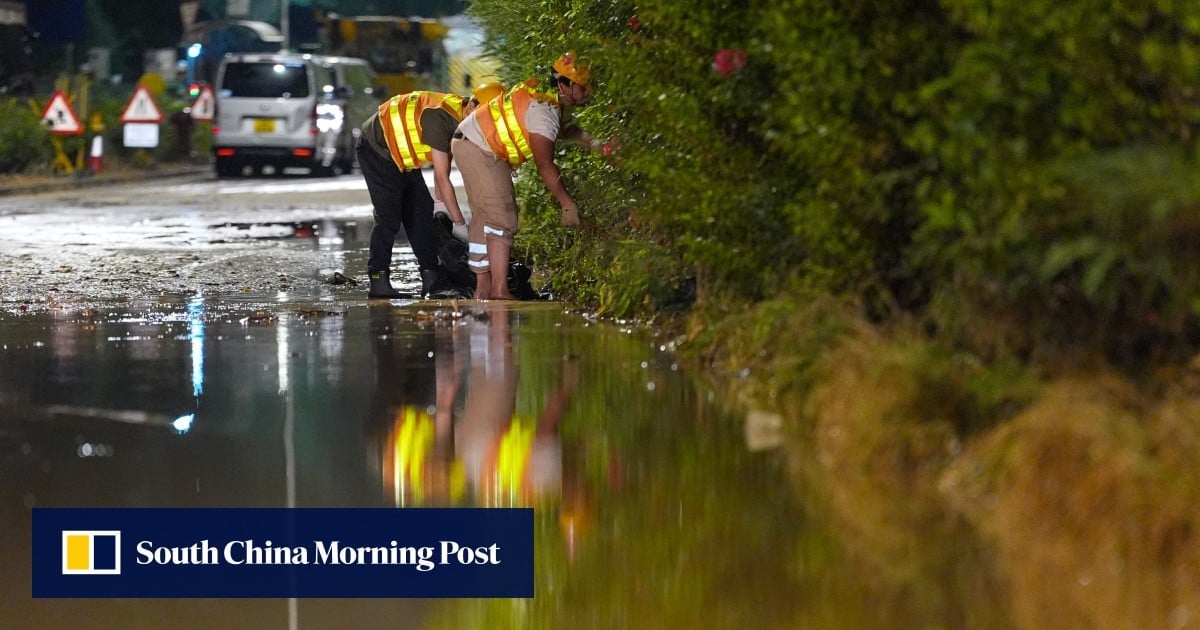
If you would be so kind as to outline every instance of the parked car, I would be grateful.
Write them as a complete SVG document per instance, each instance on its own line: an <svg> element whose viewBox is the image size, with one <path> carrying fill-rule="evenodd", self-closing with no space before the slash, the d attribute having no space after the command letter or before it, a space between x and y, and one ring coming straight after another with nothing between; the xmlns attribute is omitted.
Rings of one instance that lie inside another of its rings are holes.
<svg viewBox="0 0 1200 630"><path fill-rule="evenodd" d="M386 89L377 84L377 75L366 60L349 57L319 56L315 58L317 75L323 102L318 104L318 126L319 132L318 151L329 159L321 161L343 172L350 172L355 163L355 144L361 133L359 125L375 112L387 95Z"/></svg>
<svg viewBox="0 0 1200 630"><path fill-rule="evenodd" d="M288 167L307 167L315 175L328 175L352 170L355 158L354 146L360 125L386 95L374 85L374 73L365 59L274 53L239 53L227 55L220 64L216 78L216 107L213 129L213 147L217 177L240 176L247 167L258 169L270 165L278 171Z"/></svg>

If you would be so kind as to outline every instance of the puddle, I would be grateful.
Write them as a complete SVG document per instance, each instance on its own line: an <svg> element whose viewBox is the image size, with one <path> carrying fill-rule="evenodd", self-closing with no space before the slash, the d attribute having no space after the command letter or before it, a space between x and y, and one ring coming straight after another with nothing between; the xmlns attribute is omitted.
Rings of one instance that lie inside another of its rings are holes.
<svg viewBox="0 0 1200 630"><path fill-rule="evenodd" d="M961 539L941 541L931 570L902 578L862 570L822 511L820 493L797 484L781 451L722 409L716 396L682 372L670 354L627 330L592 322L553 303L323 303L319 300L272 301L261 296L242 303L199 297L0 318L0 528L0 599L14 628L208 628L212 627L497 628L961 627L961 619L988 620L970 627L1005 627L983 567ZM534 506L537 585L533 600L116 600L42 601L28 598L30 508L37 506L272 507L503 506ZM497 444L519 445L494 458Z"/></svg>

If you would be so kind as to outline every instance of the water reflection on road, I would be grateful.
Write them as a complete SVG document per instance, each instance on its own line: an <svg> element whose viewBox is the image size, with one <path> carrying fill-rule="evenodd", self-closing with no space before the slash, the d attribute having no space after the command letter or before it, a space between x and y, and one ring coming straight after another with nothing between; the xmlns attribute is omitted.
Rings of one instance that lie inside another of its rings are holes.
<svg viewBox="0 0 1200 630"><path fill-rule="evenodd" d="M988 583L953 559L917 577L886 579L858 571L807 490L795 482L781 453L749 451L740 421L729 416L661 351L632 333L596 324L549 303L344 303L335 311L326 303L209 302L199 298L185 303L159 303L0 319L0 618L18 628L226 628L347 627L523 628L958 627L1005 627L980 590L954 585ZM304 600L30 600L28 545L31 507L80 506L378 507L432 505L534 506L537 525L537 596L532 600Z"/></svg>

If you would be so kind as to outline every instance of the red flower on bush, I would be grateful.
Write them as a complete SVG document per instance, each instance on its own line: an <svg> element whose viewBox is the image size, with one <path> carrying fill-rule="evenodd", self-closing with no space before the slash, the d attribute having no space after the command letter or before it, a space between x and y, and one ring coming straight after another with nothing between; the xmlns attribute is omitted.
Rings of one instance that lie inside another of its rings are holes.
<svg viewBox="0 0 1200 630"><path fill-rule="evenodd" d="M715 54L712 66L714 70L725 78L746 66L748 55L745 50L723 48Z"/></svg>
<svg viewBox="0 0 1200 630"><path fill-rule="evenodd" d="M628 227L632 229L637 229L639 224L637 213L639 209L637 208L632 208L628 213L626 218Z"/></svg>
<svg viewBox="0 0 1200 630"><path fill-rule="evenodd" d="M627 24L630 29L635 32L640 30L640 22L637 16L635 15L628 20Z"/></svg>

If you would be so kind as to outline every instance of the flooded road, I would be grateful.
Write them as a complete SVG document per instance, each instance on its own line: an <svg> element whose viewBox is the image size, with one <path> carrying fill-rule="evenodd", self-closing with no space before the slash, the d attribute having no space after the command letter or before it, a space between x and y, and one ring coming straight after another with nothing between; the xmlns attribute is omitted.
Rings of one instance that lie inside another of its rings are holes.
<svg viewBox="0 0 1200 630"><path fill-rule="evenodd" d="M863 573L838 551L842 543L788 475L779 453L749 450L741 420L726 413L661 350L632 333L593 323L552 303L433 303L365 305L317 311L310 302L234 305L197 298L187 302L122 305L90 315L37 314L0 319L0 513L4 618L22 628L321 628L350 621L350 627L465 628L912 627L909 622L940 622L986 606L986 599L959 600L961 575L933 576L930 593L912 595L910 581ZM280 600L33 600L28 597L30 507L353 507L466 505L536 507L536 598L524 603L501 600L303 600L292 603ZM505 463L496 450L523 439L526 448ZM880 595L891 599L884 610L866 604Z"/></svg>
<svg viewBox="0 0 1200 630"><path fill-rule="evenodd" d="M669 350L637 331L597 322L550 302L367 302L364 287L328 282L330 272L362 268L370 222L353 177L327 181L189 182L7 200L0 204L0 287L0 614L0 626L19 628L913 628L1007 628L1004 598L972 537L940 520L920 538L890 542L902 552L882 557L831 518L826 492L805 482L806 451L781 448L782 441L680 369ZM35 600L30 598L30 509L64 507L311 507L534 506L536 595L532 600Z"/></svg>

